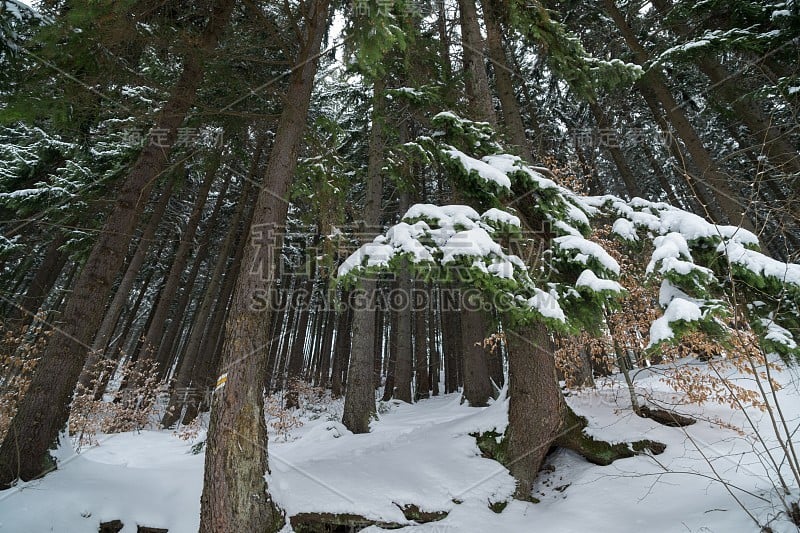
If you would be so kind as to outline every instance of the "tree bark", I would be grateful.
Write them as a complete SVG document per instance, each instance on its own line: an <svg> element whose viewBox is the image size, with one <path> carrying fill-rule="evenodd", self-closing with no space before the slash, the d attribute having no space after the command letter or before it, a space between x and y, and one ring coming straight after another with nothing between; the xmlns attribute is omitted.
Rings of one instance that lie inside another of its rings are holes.
<svg viewBox="0 0 800 533"><path fill-rule="evenodd" d="M477 120L487 122L495 126L497 122L492 100L484 59L484 45L480 30L475 0L459 0L462 44L466 91L468 103L473 115Z"/></svg>
<svg viewBox="0 0 800 533"><path fill-rule="evenodd" d="M13 306L4 320L7 329L21 329L30 325L34 317L55 285L70 255L60 249L66 242L66 238L63 233L59 232L47 246L44 256L24 294ZM9 346L9 354L14 348Z"/></svg>
<svg viewBox="0 0 800 533"><path fill-rule="evenodd" d="M566 406L556 380L553 352L547 332L543 325L537 323L527 327L507 328L509 376L509 425L507 431L509 470L517 482L516 499L530 500L533 483L545 457L563 425Z"/></svg>
<svg viewBox="0 0 800 533"><path fill-rule="evenodd" d="M474 308L481 303L476 300L467 301L472 295L462 294L461 333L461 350L463 361L463 395L471 407L479 407L486 406L493 393L493 389L490 382L487 355L482 343L488 334L488 319L483 311Z"/></svg>
<svg viewBox="0 0 800 533"><path fill-rule="evenodd" d="M426 324L427 320L428 308L419 308L413 303L414 329L413 336L414 342L415 393L414 396L415 401L421 399L430 397L430 387L429 364L427 351L428 345L428 335L432 335L433 324ZM419 281L415 285L421 295L423 285Z"/></svg>
<svg viewBox="0 0 800 533"><path fill-rule="evenodd" d="M354 291L352 302L355 306L352 318L352 344L348 367L347 392L345 398L342 422L352 433L365 433L369 431L369 421L375 416L375 397L373 383L375 316L373 305L377 286L374 279L362 280L360 288ZM362 244L370 240L369 235L376 231L380 225L383 184L381 171L384 159L384 139L383 128L385 101L384 94L385 80L379 78L374 81L373 92L372 126L370 137L367 176L367 186L362 227Z"/></svg>
<svg viewBox="0 0 800 533"><path fill-rule="evenodd" d="M232 174L227 173L211 212L205 223L202 235L199 239L199 245L194 255L192 267L183 283L179 285L180 294L172 313L172 317L160 343L159 348L156 352L156 359L158 363L159 373L162 380L169 374L176 358L174 351L175 340L179 335L184 324L195 283L200 270L208 255L212 236L217 228L217 222L225 201Z"/></svg>
<svg viewBox="0 0 800 533"><path fill-rule="evenodd" d="M343 390L343 372L347 365L350 352L353 309L350 301L351 299L349 291L342 291L341 300L337 314L336 334L331 372L331 393L334 398L341 397Z"/></svg>
<svg viewBox="0 0 800 533"><path fill-rule="evenodd" d="M208 333L209 320L215 300L228 296L221 294L225 268L228 264L232 248L239 244L240 223L250 196L251 186L249 181L245 187L229 225L230 227L224 240L220 247L215 265L210 277L210 281L196 312L186 345L183 359L178 368L174 385L174 390L162 420L162 427L169 428L179 420L184 406L183 399L199 400L198 395L205 393L208 374L208 364L200 359L205 358L210 359L212 355L208 350L201 353L200 348L203 339ZM251 170L257 168L262 152L260 144L254 156ZM185 390L194 394L191 398L186 394L181 395Z"/></svg>
<svg viewBox="0 0 800 533"><path fill-rule="evenodd" d="M285 223L288 207L288 194L305 128L317 66L317 60L328 17L328 0L319 0L309 5L303 41L292 73L265 176L264 187L259 194L250 230L251 242L244 252L237 282L227 320L220 370L227 376L227 383L214 394L207 444L203 493L201 499L200 533L231 531L272 532L283 527L283 516L269 496L265 475L268 470L266 428L264 414L264 392L270 312L258 312L253 303L254 296L274 288L277 245L272 233Z"/></svg>
<svg viewBox="0 0 800 533"><path fill-rule="evenodd" d="M520 107L515 95L514 88L515 84L503 44L503 37L504 7L499 0L482 0L484 22L486 27L488 55L493 67L496 91L501 104L503 123L508 134L509 139L520 151L521 157L529 163L533 164L533 155L526 134L520 111Z"/></svg>
<svg viewBox="0 0 800 533"><path fill-rule="evenodd" d="M98 361L107 356L104 351L124 310L137 277L147 256L154 239L156 231L163 217L170 199L176 178L170 177L167 181L158 201L143 231L135 252L128 265L113 298L106 311L101 324L92 344L91 349L79 379L80 384L88 388L93 375L93 371Z"/></svg>

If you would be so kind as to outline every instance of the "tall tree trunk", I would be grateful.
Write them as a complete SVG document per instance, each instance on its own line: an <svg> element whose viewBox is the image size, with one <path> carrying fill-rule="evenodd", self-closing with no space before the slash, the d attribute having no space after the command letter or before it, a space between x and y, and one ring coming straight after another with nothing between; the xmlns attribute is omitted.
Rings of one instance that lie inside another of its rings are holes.
<svg viewBox="0 0 800 533"><path fill-rule="evenodd" d="M189 383L199 391L212 391L215 384L220 355L224 338L224 326L240 270L245 248L246 230L250 228L255 202L250 203L241 234L234 243L236 252L230 264L222 286L213 312L209 320L210 327L201 340L198 350L199 354L193 367ZM188 424L194 420L200 410L206 410L210 408L210 403L206 403L207 396L203 393L203 402L192 402L187 405L182 422Z"/></svg>
<svg viewBox="0 0 800 533"><path fill-rule="evenodd" d="M487 122L495 126L497 122L492 100L484 60L484 45L480 30L475 0L459 0L459 3L463 57L467 98L471 113L477 120Z"/></svg>
<svg viewBox="0 0 800 533"><path fill-rule="evenodd" d="M395 362L395 377L394 398L408 403L412 403L412 383L413 367L412 344L412 315L409 308L393 310L397 315L396 321L397 325L397 340ZM409 297L411 293L411 280L407 267L400 273L397 285L397 290Z"/></svg>
<svg viewBox="0 0 800 533"><path fill-rule="evenodd" d="M51 337L43 353L27 393L23 399L0 449L0 486L7 487L17 478L28 480L38 477L56 467L48 452L67 420L69 404L92 340L102 320L104 305L112 287L113 280L121 267L142 208L155 180L167 167L169 152L153 144L144 147L117 194L116 202L77 280L64 312L64 323L59 333ZM209 21L193 48L184 58L182 74L172 90L170 97L156 119L156 127L168 133L166 141L171 146L177 138L177 131L193 103L203 78L205 56L214 49L227 25L234 4L233 0L220 0L212 5Z"/></svg>
<svg viewBox="0 0 800 533"><path fill-rule="evenodd" d="M251 243L245 250L230 310L228 314L220 369L227 378L226 384L214 394L208 435L201 509L200 533L242 531L265 532L278 531L283 525L283 516L269 497L265 474L268 470L267 438L264 414L264 391L270 312L258 312L253 305L253 296L274 287L276 246L274 231L285 223L288 207L288 194L305 128L317 66L317 60L328 17L328 0L319 0L309 4L304 39L289 84L265 176L264 188L260 191L251 226Z"/></svg>
<svg viewBox="0 0 800 533"><path fill-rule="evenodd" d="M547 332L543 325L535 324L529 327L507 328L509 376L509 424L506 434L508 445L508 468L517 481L516 498L526 500L531 498L532 485L548 451L562 428L566 406L556 380L553 352Z"/></svg>
<svg viewBox="0 0 800 533"><path fill-rule="evenodd" d="M428 345L427 338L430 333L432 336L432 324L426 324L427 320L427 308L418 308L416 304L412 303L414 310L414 357L415 379L415 392L414 396L415 400L426 398L430 397L430 387L429 364L427 351ZM416 282L415 285L421 295L423 286L421 282Z"/></svg>
<svg viewBox="0 0 800 533"><path fill-rule="evenodd" d="M440 291L440 300L445 304L441 306L442 328L442 338L445 366L445 393L451 393L457 391L460 383L460 369L462 355L460 343L461 335L461 314L458 310L453 308L456 302L447 303L447 298L454 293L453 287L443 287Z"/></svg>
<svg viewBox="0 0 800 533"><path fill-rule="evenodd" d="M631 198L644 196L641 189L630 168L620 148L612 143L604 143L604 147L609 153L622 179L628 194ZM596 126L601 132L612 128L611 122L606 114L597 102L589 102L590 109L595 119Z"/></svg>
<svg viewBox="0 0 800 533"><path fill-rule="evenodd" d="M439 301L433 284L431 282L428 286L428 315L429 335L428 340L429 344L430 362L429 376L430 380L430 389L433 396L438 396L440 392L439 386L441 367L441 350L438 340L441 329L440 315L437 311Z"/></svg>
<svg viewBox="0 0 800 533"><path fill-rule="evenodd" d="M375 413L375 400L373 371L375 323L374 301L377 286L374 279L361 280L360 286L352 295L354 307L352 319L352 343L348 369L347 387L342 422L353 433L369 433L369 423ZM382 179L382 169L384 158L384 136L383 131L385 101L384 90L386 81L379 77L373 83L373 101L367 175L367 187L364 210L364 218L361 229L363 242L369 240L367 236L375 232L380 225L383 184Z"/></svg>
<svg viewBox="0 0 800 533"><path fill-rule="evenodd" d="M503 124L511 141L520 151L521 157L529 163L533 163L533 155L527 139L518 101L515 96L513 74L508 62L505 49L503 45L503 27L506 7L498 0L483 0L482 4L487 36L486 42L488 50L488 56L492 63L496 89L502 110Z"/></svg>
<svg viewBox="0 0 800 533"><path fill-rule="evenodd" d="M32 321L41 306L53 288L61 273L70 255L60 249L66 243L66 236L59 231L46 248L44 256L24 294L14 305L4 319L5 324L7 328L20 329L27 327ZM14 348L10 347L9 353Z"/></svg>
<svg viewBox="0 0 800 533"><path fill-rule="evenodd" d="M354 313L349 291L342 291L340 298L341 300L337 314L336 334L331 372L331 393L334 398L341 397L343 390L343 374L344 370L347 366L350 353L351 339L352 317Z"/></svg>
<svg viewBox="0 0 800 533"><path fill-rule="evenodd" d="M285 407L289 408L298 407L298 397L295 391L289 390L293 380L297 380L301 377L304 365L306 353L306 345L309 338L308 334L309 320L311 316L311 302L314 283L313 278L308 278L301 286L304 296L302 304L302 308L298 310L298 318L295 330L294 340L289 357L285 379L288 393L286 397ZM311 338L314 338L313 333Z"/></svg>
<svg viewBox="0 0 800 533"><path fill-rule="evenodd" d="M463 293L462 300L461 329L461 348L463 360L463 395L472 407L485 406L492 396L493 390L490 380L487 355L482 343L489 333L487 329L488 319L484 312L474 308L479 303L466 301L471 296Z"/></svg>
<svg viewBox="0 0 800 533"><path fill-rule="evenodd" d="M200 270L208 255L212 236L216 230L219 217L225 201L232 174L227 173L210 214L205 223L202 235L199 240L199 245L195 253L192 267L180 289L180 293L167 328L161 341L156 356L161 380L165 379L172 367L176 356L173 351L175 340L179 335L184 323L183 319L187 313L194 286Z"/></svg>

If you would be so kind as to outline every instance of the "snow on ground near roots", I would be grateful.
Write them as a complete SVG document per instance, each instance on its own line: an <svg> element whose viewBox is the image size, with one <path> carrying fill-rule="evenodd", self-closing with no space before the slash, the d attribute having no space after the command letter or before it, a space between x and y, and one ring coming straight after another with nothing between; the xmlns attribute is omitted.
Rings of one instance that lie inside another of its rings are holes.
<svg viewBox="0 0 800 533"><path fill-rule="evenodd" d="M616 386L571 395L568 400L578 413L588 417L592 436L616 442L650 439L666 443L667 451L654 459L675 473L666 473L652 457L642 456L618 461L608 467L593 466L571 452L559 451L551 455L534 491L541 504L511 501L500 515L491 510L488 503L509 500L515 484L500 464L481 457L470 432L505 428L507 403L499 402L482 410L461 405L457 395L447 395L411 405L393 403L367 435L352 435L340 423L320 417L293 431L288 443L277 437L270 442L271 491L276 501L291 515L302 512L350 512L383 521L407 523L397 504L417 504L422 510L450 512L444 520L400 529L411 532L638 532L649 529L664 532L751 532L755 527L718 482L686 472L711 473L697 449L698 445L730 483L767 498L770 487L747 439L710 421L744 426L744 415L720 406L684 406L680 411L704 418L685 430L665 427L631 414L624 390ZM0 493L0 532L97 532L99 522L118 519L125 524L124 532L134 532L137 525L166 528L172 533L197 532L204 456L190 454L191 444L166 431L145 431L103 437L100 445L76 456L60 449L64 459L59 470L41 479ZM638 386L665 401L671 401L670 390L648 371L637 377ZM788 419L800 417L800 394L791 383L779 394ZM777 512L754 497L737 491L743 502L764 516ZM794 530L784 522L771 524L776 532ZM751 413L765 428L769 421L758 411ZM384 531L374 526L363 531L373 533Z"/></svg>

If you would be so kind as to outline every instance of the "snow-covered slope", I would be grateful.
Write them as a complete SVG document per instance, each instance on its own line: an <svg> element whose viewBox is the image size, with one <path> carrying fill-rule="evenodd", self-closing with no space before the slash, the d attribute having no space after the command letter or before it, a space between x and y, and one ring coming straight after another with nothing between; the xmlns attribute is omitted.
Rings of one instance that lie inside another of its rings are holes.
<svg viewBox="0 0 800 533"><path fill-rule="evenodd" d="M515 485L504 466L482 457L470 432L505 429L507 406L502 400L484 409L461 405L459 395L447 395L410 405L396 403L385 405L380 419L368 435L352 435L334 419L336 408L294 430L288 439L274 438L270 443L270 484L274 498L289 515L305 512L353 513L384 522L409 523L402 531L427 532L639 532L645 530L676 532L696 531L730 533L755 531L755 526L715 477L698 448L710 459L717 472L731 484L734 494L760 518L777 514L781 510L758 498L770 500L772 487L753 449L752 440L719 423L745 427L744 414L718 405L685 406L680 410L702 419L685 429L665 427L632 414L625 399L627 393L613 383L597 390L571 394L568 400L577 412L589 417L591 434L610 441L656 440L668 444L665 454L620 460L607 467L594 466L568 451L553 453L536 487L537 505L509 499ZM191 444L168 432L145 431L101 437L101 444L78 455L67 449L60 450L61 468L42 479L0 493L0 532L97 532L99 522L120 519L125 525L124 532L136 531L136 525L166 528L172 533L193 532L198 528L203 456L191 454ZM779 377L787 385L778 395L789 420L800 418L800 394L791 382L789 371ZM413 503L423 510L449 512L444 520L418 525L407 521L399 507ZM667 401L673 396L653 369L636 378L639 388ZM795 530L781 518L771 525L776 532ZM767 432L768 424L762 412L750 413ZM509 500L501 514L493 511L489 504ZM374 526L364 531L383 531Z"/></svg>

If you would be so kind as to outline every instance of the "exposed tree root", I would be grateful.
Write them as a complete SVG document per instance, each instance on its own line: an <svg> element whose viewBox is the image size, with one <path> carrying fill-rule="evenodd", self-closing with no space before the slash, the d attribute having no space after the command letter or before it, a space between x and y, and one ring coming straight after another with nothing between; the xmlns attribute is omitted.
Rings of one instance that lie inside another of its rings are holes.
<svg viewBox="0 0 800 533"><path fill-rule="evenodd" d="M637 415L644 418L648 418L663 425L671 427L684 427L696 423L696 419L685 416L669 411L661 409L652 409L647 406L643 406L638 409Z"/></svg>
<svg viewBox="0 0 800 533"><path fill-rule="evenodd" d="M397 529L410 525L392 522L387 522L371 519L353 513L311 513L301 513L290 517L290 523L295 532L300 533L347 533L360 530L374 525L384 529ZM395 503L407 519L421 524L442 520L448 515L448 511L422 511L417 505L411 504L402 505Z"/></svg>

